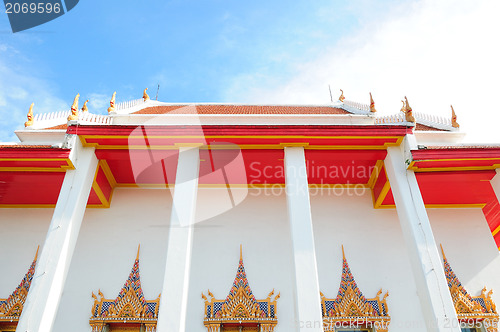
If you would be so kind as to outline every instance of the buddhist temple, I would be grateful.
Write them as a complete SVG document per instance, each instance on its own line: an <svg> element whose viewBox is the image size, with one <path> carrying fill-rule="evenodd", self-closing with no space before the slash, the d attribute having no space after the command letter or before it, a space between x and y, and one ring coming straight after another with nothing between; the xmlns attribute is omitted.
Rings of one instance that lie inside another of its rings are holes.
<svg viewBox="0 0 500 332"><path fill-rule="evenodd" d="M377 95L366 92L366 100L352 102L346 89L335 102L319 105L259 105L208 103L169 103L151 99L146 89L137 91L137 100L122 100L119 90L109 95L109 106L92 110L91 97L75 93L70 109L38 114L36 101L26 106L27 120L16 133L18 141L0 143L0 244L2 248L0 283L0 331L145 332L317 332L328 331L399 332L498 332L496 304L500 302L500 137L497 144L464 144L459 104L450 109L448 118L413 106L411 96L403 97L402 109L384 110L376 105Z"/></svg>

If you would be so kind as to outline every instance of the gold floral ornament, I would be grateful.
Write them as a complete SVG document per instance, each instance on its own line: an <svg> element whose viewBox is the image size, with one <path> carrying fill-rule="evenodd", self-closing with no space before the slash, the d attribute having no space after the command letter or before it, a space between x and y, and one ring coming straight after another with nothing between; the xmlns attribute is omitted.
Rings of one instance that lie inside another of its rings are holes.
<svg viewBox="0 0 500 332"><path fill-rule="evenodd" d="M83 112L88 112L88 109L87 104L89 101L89 99L87 99L84 103L81 110Z"/></svg>
<svg viewBox="0 0 500 332"><path fill-rule="evenodd" d="M449 106L451 106L452 114L452 127L455 128L459 128L460 126L457 121L457 117L452 105Z"/></svg>
<svg viewBox="0 0 500 332"><path fill-rule="evenodd" d="M136 259L128 278L118 295L117 299L105 299L103 294L99 289L97 297L93 292L94 303L92 307L92 316L89 322L93 332L103 332L107 326L112 326L118 324L128 324L132 327L140 323L140 331L149 332L154 332L156 329L160 298L160 296L155 300L145 300L142 290L139 269L139 256L140 246L139 246Z"/></svg>
<svg viewBox="0 0 500 332"><path fill-rule="evenodd" d="M472 297L465 289L451 267L446 257L442 245L441 248L445 273L446 278L453 302L459 321L463 324L469 324L475 327L482 324L485 330L488 332L498 331L498 326L499 316L496 310L496 306L491 297L493 292L491 289L488 293L485 287L482 289L480 296Z"/></svg>
<svg viewBox="0 0 500 332"><path fill-rule="evenodd" d="M143 98L144 102L146 102L150 100L150 98L148 94L147 93L148 88L146 88L145 90L144 88L143 94Z"/></svg>
<svg viewBox="0 0 500 332"><path fill-rule="evenodd" d="M111 100L110 101L110 107L108 109L108 113L114 112L115 110L116 95L116 91L115 91L112 96Z"/></svg>
<svg viewBox="0 0 500 332"><path fill-rule="evenodd" d="M33 114L33 110L34 104L33 102L30 106L29 111L27 115L28 122L27 120L25 123L25 127L31 127L34 123Z"/></svg>
<svg viewBox="0 0 500 332"><path fill-rule="evenodd" d="M343 92L342 88L341 90L340 88L341 94L339 97L339 101L344 102L345 98Z"/></svg>
<svg viewBox="0 0 500 332"><path fill-rule="evenodd" d="M209 300L202 292L202 297L205 301L205 313L204 324L208 332L236 331L238 328L242 328L246 331L252 331L273 332L278 321L276 315L277 309L276 305L277 301L280 297L279 293L274 297L274 290L269 293L266 299L262 300L257 300L253 294L248 282L242 258L242 249L240 245L240 259L235 279L228 295L225 300L217 300L212 293L208 291Z"/></svg>
<svg viewBox="0 0 500 332"><path fill-rule="evenodd" d="M388 314L388 309L386 299L389 296L388 291L381 299L382 289L377 293L376 297L370 299L366 299L358 287L352 274L345 256L343 247L342 245L343 260L342 275L339 290L336 298L327 298L321 293L321 303L324 327L324 331L336 331L341 327L347 326L352 327L372 330L376 332L387 332L390 322L390 317Z"/></svg>
<svg viewBox="0 0 500 332"><path fill-rule="evenodd" d="M370 112L374 113L376 112L374 100L373 100L371 92L369 93L370 97Z"/></svg>
<svg viewBox="0 0 500 332"><path fill-rule="evenodd" d="M404 110L405 116L406 121L409 122L415 123L416 120L415 119L412 113L412 109L409 104L408 101L407 97L405 95L405 106Z"/></svg>
<svg viewBox="0 0 500 332"><path fill-rule="evenodd" d="M70 121L74 121L78 120L78 105L80 94L79 96L79 92L75 97L73 103L71 107L71 113L68 117L67 120Z"/></svg>
<svg viewBox="0 0 500 332"><path fill-rule="evenodd" d="M6 299L0 299L0 330L6 330L15 329L20 317L29 291L34 274L38 255L39 247L38 247L34 258L27 273L25 275L21 282L11 295Z"/></svg>

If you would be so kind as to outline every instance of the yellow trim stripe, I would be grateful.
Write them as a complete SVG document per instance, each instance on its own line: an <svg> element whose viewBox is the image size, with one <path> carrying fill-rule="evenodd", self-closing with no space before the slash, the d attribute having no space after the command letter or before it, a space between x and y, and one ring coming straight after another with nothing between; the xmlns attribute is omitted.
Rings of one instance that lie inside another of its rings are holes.
<svg viewBox="0 0 500 332"><path fill-rule="evenodd" d="M372 173L368 182L368 185L372 190L375 185L377 181L381 171L384 167L384 161L382 160L378 160L375 165L375 167L372 172Z"/></svg>
<svg viewBox="0 0 500 332"><path fill-rule="evenodd" d="M65 159L57 158L0 158L0 161L60 161L65 161L67 165L61 165L57 167L24 167L20 166L12 167L0 167L0 171L7 172L18 172L22 171L33 172L64 172L67 170L75 168L73 164L69 158L63 158Z"/></svg>

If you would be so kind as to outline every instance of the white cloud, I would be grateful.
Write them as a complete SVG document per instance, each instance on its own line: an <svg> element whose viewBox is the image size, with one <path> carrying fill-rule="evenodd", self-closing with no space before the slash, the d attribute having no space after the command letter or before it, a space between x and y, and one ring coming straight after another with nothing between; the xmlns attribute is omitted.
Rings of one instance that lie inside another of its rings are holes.
<svg viewBox="0 0 500 332"><path fill-rule="evenodd" d="M500 25L497 15L500 11L500 2L495 0L465 1L442 0L438 2L423 0L402 5L393 9L381 19L373 18L352 35L347 35L335 45L325 47L323 52L309 62L295 65L293 77L268 76L261 73L245 73L234 79L234 83L226 92L226 99L250 102L275 103L325 103L329 101L328 84L332 84L333 98L337 98L341 87L348 99L368 103L368 92L372 91L378 111L385 114L399 112L401 98L406 95L414 111L450 116L450 104L454 105L463 130L469 133L468 140L499 141L498 127L500 120L500 105L497 101L499 71L500 48L497 42Z"/></svg>

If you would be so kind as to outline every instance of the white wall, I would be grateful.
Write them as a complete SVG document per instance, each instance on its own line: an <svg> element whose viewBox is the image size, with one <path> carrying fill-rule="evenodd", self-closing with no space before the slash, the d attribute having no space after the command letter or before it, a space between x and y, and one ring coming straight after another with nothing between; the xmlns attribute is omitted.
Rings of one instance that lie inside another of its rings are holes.
<svg viewBox="0 0 500 332"><path fill-rule="evenodd" d="M75 332L90 331L89 321L93 300L91 292L97 293L100 288L106 298L115 299L127 279L133 265L137 251L137 246L141 243L140 258L141 281L145 298L149 300L155 300L161 292L166 256L166 243L171 205L171 196L168 190L116 189L114 193L110 209L87 209L84 218L53 331L58 332L70 331Z"/></svg>
<svg viewBox="0 0 500 332"><path fill-rule="evenodd" d="M0 209L0 264L2 271L0 274L0 298L7 298L15 289L19 284L28 270L34 258L38 244L41 251L53 213L54 208L42 209L26 209L16 208L14 209Z"/></svg>

